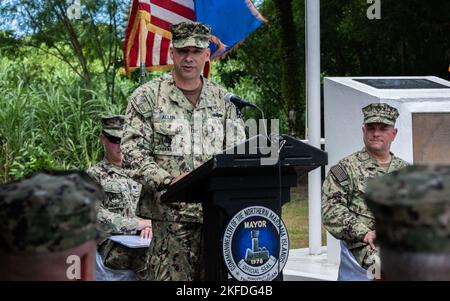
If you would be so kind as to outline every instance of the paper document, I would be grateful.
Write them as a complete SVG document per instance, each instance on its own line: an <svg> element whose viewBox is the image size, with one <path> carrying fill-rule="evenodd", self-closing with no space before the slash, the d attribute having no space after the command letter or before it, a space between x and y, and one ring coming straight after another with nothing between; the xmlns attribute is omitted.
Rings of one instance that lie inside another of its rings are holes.
<svg viewBox="0 0 450 301"><path fill-rule="evenodd" d="M123 245L129 248L148 248L150 244L151 240L142 239L139 235L115 235L108 238L109 239L113 241Z"/></svg>

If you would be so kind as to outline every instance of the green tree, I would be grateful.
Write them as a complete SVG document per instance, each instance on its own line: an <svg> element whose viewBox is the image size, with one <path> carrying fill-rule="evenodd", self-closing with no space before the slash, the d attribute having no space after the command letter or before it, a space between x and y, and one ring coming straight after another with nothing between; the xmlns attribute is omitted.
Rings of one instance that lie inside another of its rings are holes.
<svg viewBox="0 0 450 301"><path fill-rule="evenodd" d="M277 35L279 39L279 53L281 68L281 77L282 97L286 101L288 109L289 133L298 137L304 128L304 120L305 107L303 90L305 77L303 65L301 65L299 57L300 53L297 41L296 27L294 22L293 9L293 0L274 0L275 6L276 20L279 25Z"/></svg>
<svg viewBox="0 0 450 301"><path fill-rule="evenodd" d="M450 2L445 0L424 1L414 0L409 1L387 0L381 0L381 19L369 20L365 14L369 5L365 1L353 0L321 1L322 25L322 68L327 75L344 76L394 76L433 75L450 79L448 69L450 62Z"/></svg>
<svg viewBox="0 0 450 301"><path fill-rule="evenodd" d="M69 19L68 13L69 3L65 0L6 0L0 4L0 16L4 20L15 23L15 34L23 36L21 45L36 49L54 56L69 66L74 73L78 75L84 87L94 89L97 75L102 75L107 97L114 98L115 81L117 70L120 66L121 40L124 32L123 28L125 15L129 8L127 2L115 0L82 0L80 9L81 15L79 19ZM94 68L93 61L99 61L101 68Z"/></svg>
<svg viewBox="0 0 450 301"><path fill-rule="evenodd" d="M20 50L21 40L14 36L14 32L11 30L0 30L0 50L1 54L9 56L13 56L17 54L17 52Z"/></svg>
<svg viewBox="0 0 450 301"><path fill-rule="evenodd" d="M292 18L282 30L280 17L277 13L276 3L272 0L255 2L260 12L268 21L246 39L237 50L233 52L224 60L219 62L214 65L219 81L236 93L257 104L265 112L268 119L276 118L280 120L281 131L292 133L303 138L304 128L304 106L305 102L304 81L304 0L293 0L291 12ZM245 117L260 118L259 113L249 109L245 113ZM296 118L289 121L289 111L296 112L290 116ZM283 34L286 41L281 41L280 34ZM291 97L287 98L286 93L290 93ZM298 38L291 39L292 35ZM284 44L289 44L286 49Z"/></svg>

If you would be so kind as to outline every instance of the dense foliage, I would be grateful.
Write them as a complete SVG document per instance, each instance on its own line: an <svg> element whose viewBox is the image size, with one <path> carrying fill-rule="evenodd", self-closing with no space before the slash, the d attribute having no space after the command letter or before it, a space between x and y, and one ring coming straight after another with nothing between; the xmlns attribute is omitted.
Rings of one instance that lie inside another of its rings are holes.
<svg viewBox="0 0 450 301"><path fill-rule="evenodd" d="M98 140L100 115L123 113L127 103L127 98L138 85L138 73L129 78L121 75L122 55L121 50L127 13L132 1L104 0L82 0L81 19L68 20L63 13L67 7L66 0L2 0L0 7L0 182L22 177L44 168L85 168L100 160L102 153ZM321 0L321 64L323 76L432 75L450 79L450 0L421 1L417 0L381 0L381 19L368 20L366 13L369 5L366 0ZM235 93L257 104L264 110L267 118L279 118L282 132L290 132L303 139L305 128L305 31L304 0L266 0L254 1L268 21L222 61L214 63L212 77ZM259 118L259 112L245 108L245 117ZM149 74L148 80L156 75Z"/></svg>

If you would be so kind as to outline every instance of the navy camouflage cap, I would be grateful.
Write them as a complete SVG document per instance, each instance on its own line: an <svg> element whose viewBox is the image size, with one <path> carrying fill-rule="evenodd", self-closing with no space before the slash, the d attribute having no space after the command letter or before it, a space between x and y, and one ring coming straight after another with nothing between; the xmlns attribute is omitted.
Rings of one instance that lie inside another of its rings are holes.
<svg viewBox="0 0 450 301"><path fill-rule="evenodd" d="M103 189L84 172L74 172L49 171L39 173L30 178L1 185L0 190L0 253L15 253L30 254L56 252L63 251L80 245L90 240L97 238L97 233L96 203L105 197Z"/></svg>
<svg viewBox="0 0 450 301"><path fill-rule="evenodd" d="M112 136L119 138L121 138L123 133L124 117L123 115L114 115L112 116L103 116L101 119L102 127L103 131Z"/></svg>
<svg viewBox="0 0 450 301"><path fill-rule="evenodd" d="M201 48L205 48L209 47L210 34L211 30L209 26L203 24L198 22L188 21L172 25L171 29L172 37L172 44L174 48L193 47Z"/></svg>
<svg viewBox="0 0 450 301"><path fill-rule="evenodd" d="M361 109L364 115L364 124L373 123L382 123L394 126L396 121L399 115L399 113L397 109L385 103L373 103Z"/></svg>
<svg viewBox="0 0 450 301"><path fill-rule="evenodd" d="M376 220L377 238L382 246L386 246L393 249L423 252L450 252L450 166L415 165L407 167L384 176L369 180L366 196L367 203L374 214Z"/></svg>

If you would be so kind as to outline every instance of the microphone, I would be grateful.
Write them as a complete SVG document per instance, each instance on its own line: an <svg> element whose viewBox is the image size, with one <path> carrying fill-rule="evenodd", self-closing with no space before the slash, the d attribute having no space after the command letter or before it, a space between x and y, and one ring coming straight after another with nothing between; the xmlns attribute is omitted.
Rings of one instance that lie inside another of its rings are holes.
<svg viewBox="0 0 450 301"><path fill-rule="evenodd" d="M250 107L255 108L261 112L263 122L262 123L264 129L264 133L267 138L268 136L267 130L266 126L265 115L262 109L260 108L256 105L244 100L238 96L233 94L229 92L227 92L224 97L226 101L232 102L236 107L237 113L239 117L242 117L241 109L245 107Z"/></svg>
<svg viewBox="0 0 450 301"><path fill-rule="evenodd" d="M226 101L230 101L231 102L235 105L238 110L240 110L245 107L249 107L258 108L257 106L249 102L244 100L238 96L229 92L227 93L226 93L224 97Z"/></svg>

